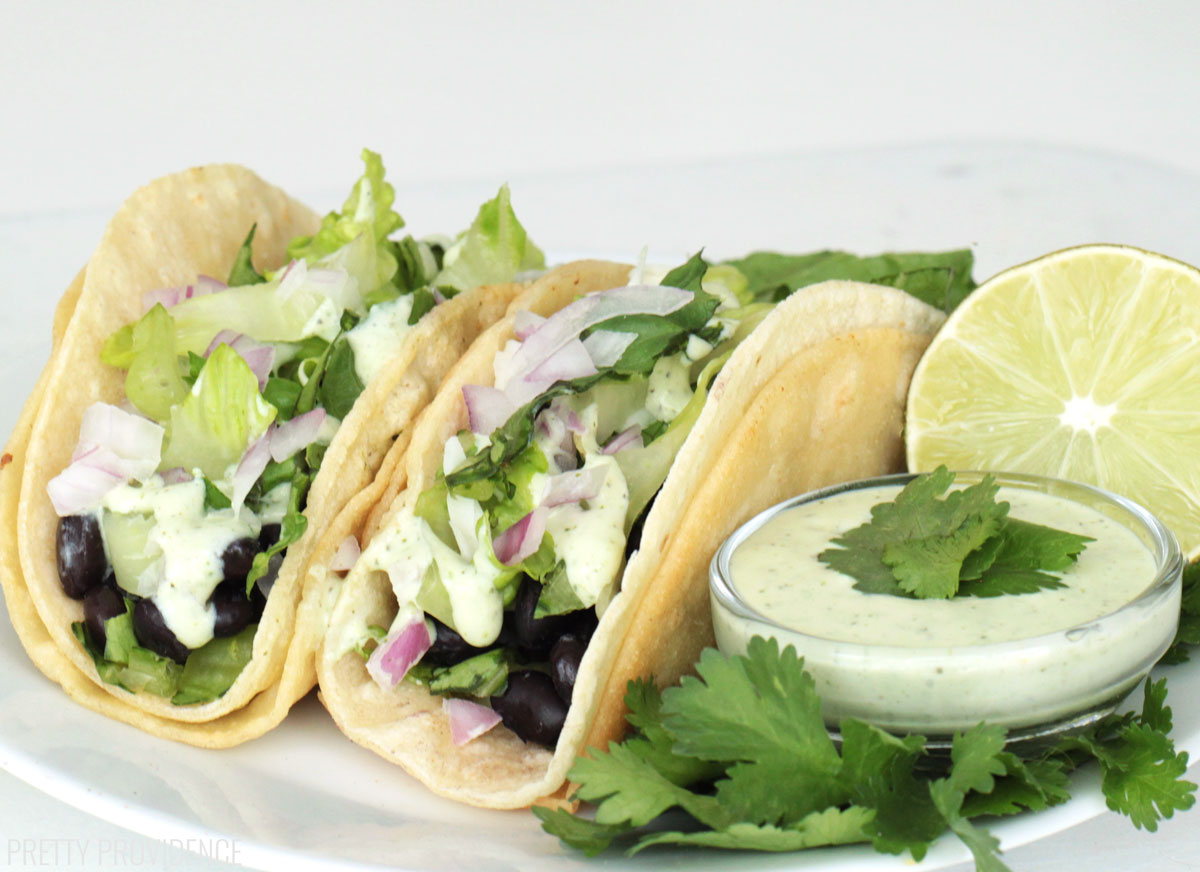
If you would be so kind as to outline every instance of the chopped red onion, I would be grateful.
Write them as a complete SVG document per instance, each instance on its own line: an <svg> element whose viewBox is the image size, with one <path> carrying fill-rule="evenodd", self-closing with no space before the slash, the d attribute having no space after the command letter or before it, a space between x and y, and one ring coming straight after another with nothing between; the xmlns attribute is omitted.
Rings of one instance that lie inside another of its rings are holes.
<svg viewBox="0 0 1200 872"><path fill-rule="evenodd" d="M349 534L341 543L330 562L330 569L337 571L351 571L361 554L361 548L356 537Z"/></svg>
<svg viewBox="0 0 1200 872"><path fill-rule="evenodd" d="M270 459L269 436L265 434L249 447L238 466L233 479L233 492L231 498L232 506L235 512L239 510L253 485L261 475Z"/></svg>
<svg viewBox="0 0 1200 872"><path fill-rule="evenodd" d="M637 339L637 334L633 333L604 330L597 330L582 341L594 364L597 368L610 367L616 364L628 348Z"/></svg>
<svg viewBox="0 0 1200 872"><path fill-rule="evenodd" d="M608 473L608 464L561 473L549 478L546 493L541 503L548 508L568 503L572 503L594 498L600 493Z"/></svg>
<svg viewBox="0 0 1200 872"><path fill-rule="evenodd" d="M163 471L161 474L164 484L168 485L186 483L193 480L193 475L181 467L176 467Z"/></svg>
<svg viewBox="0 0 1200 872"><path fill-rule="evenodd" d="M519 310L514 316L514 333L518 340L525 340L530 335L541 325L548 319L535 313L525 310Z"/></svg>
<svg viewBox="0 0 1200 872"><path fill-rule="evenodd" d="M635 446L639 448L643 446L642 430L641 426L634 424L610 440L601 450L601 454L612 455L627 447Z"/></svg>
<svg viewBox="0 0 1200 872"><path fill-rule="evenodd" d="M494 710L484 705L460 698L443 697L442 707L444 712L448 717L452 741L457 746L462 746L490 730L500 723L502 719Z"/></svg>
<svg viewBox="0 0 1200 872"><path fill-rule="evenodd" d="M499 561L506 565L516 565L534 553L540 545L545 532L547 511L544 507L538 507L510 527L493 540L493 551Z"/></svg>
<svg viewBox="0 0 1200 872"><path fill-rule="evenodd" d="M199 274L193 287L194 289L192 296L199 296L219 292L227 289L228 285L224 282L218 279L203 274Z"/></svg>
<svg viewBox="0 0 1200 872"><path fill-rule="evenodd" d="M203 354L204 358L210 356L220 344L225 344L232 346L234 342L244 335L229 329L223 329L216 334Z"/></svg>
<svg viewBox="0 0 1200 872"><path fill-rule="evenodd" d="M103 402L97 402L86 408L81 422L79 438L72 458L73 462L97 447L108 449L119 461L112 470L127 480L131 478L143 480L153 474L161 459L161 448L165 431L162 426L140 415Z"/></svg>
<svg viewBox="0 0 1200 872"><path fill-rule="evenodd" d="M260 343L248 336L224 328L217 333L203 355L208 358L220 344L227 344L242 357L250 367L258 380L260 391L264 388L274 365L275 350L272 345Z"/></svg>
<svg viewBox="0 0 1200 872"><path fill-rule="evenodd" d="M61 517L77 514L93 509L109 491L128 480L119 470L122 462L110 449L94 447L75 460L61 473L47 483L47 491L56 512Z"/></svg>
<svg viewBox="0 0 1200 872"><path fill-rule="evenodd" d="M447 299L436 286L432 291L432 296L436 305L440 305L446 302Z"/></svg>
<svg viewBox="0 0 1200 872"><path fill-rule="evenodd" d="M518 380L539 367L572 340L576 339L588 328L615 317L640 314L667 315L687 305L694 297L693 292L667 287L642 285L617 288L583 297L558 311L530 333L515 354L504 363L503 372L497 372L497 387L506 388L509 382Z"/></svg>
<svg viewBox="0 0 1200 872"><path fill-rule="evenodd" d="M272 428L269 435L269 447L270 457L276 462L281 463L299 451L305 448L315 440L326 418L325 409L317 408L289 420Z"/></svg>
<svg viewBox="0 0 1200 872"><path fill-rule="evenodd" d="M189 287L185 286L162 288L144 292L142 296L142 303L143 313L148 311L158 304L162 304L167 309L172 308L188 296Z"/></svg>
<svg viewBox="0 0 1200 872"><path fill-rule="evenodd" d="M552 412L560 417L568 430L574 433L582 434L586 432L586 428L579 416L566 400L561 397L557 397L551 401L550 408Z"/></svg>
<svg viewBox="0 0 1200 872"><path fill-rule="evenodd" d="M157 289L146 292L142 295L143 312L148 311L155 305L160 303L166 308L172 308L184 300L221 291L228 287L225 283L206 275L198 275L196 281L193 285L181 286Z"/></svg>
<svg viewBox="0 0 1200 872"><path fill-rule="evenodd" d="M280 277L276 293L280 302L286 302L305 282L308 270L306 262L302 260L292 260L284 270Z"/></svg>
<svg viewBox="0 0 1200 872"><path fill-rule="evenodd" d="M519 407L525 404L557 382L568 381L593 375L598 372L582 342L575 337L564 344L555 352L521 377L510 380L503 390L515 406Z"/></svg>
<svg viewBox="0 0 1200 872"><path fill-rule="evenodd" d="M433 643L423 618L418 618L394 634L390 634L374 649L367 662L367 671L380 687L386 690L392 689L423 656Z"/></svg>
<svg viewBox="0 0 1200 872"><path fill-rule="evenodd" d="M542 447L550 450L551 455L548 459L560 470L567 469L574 469L577 464L574 442L568 425L564 420L564 414L577 417L569 407L556 400L538 416L535 426L538 432L545 437Z"/></svg>
<svg viewBox="0 0 1200 872"><path fill-rule="evenodd" d="M478 385L465 385L462 389L463 398L467 408L471 430L482 435L489 435L505 424L517 408L505 393L493 387Z"/></svg>

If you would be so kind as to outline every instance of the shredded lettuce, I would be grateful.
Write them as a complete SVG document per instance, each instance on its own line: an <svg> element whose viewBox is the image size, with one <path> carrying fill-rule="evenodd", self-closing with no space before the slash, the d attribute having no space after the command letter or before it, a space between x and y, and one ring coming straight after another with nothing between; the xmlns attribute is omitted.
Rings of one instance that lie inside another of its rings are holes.
<svg viewBox="0 0 1200 872"><path fill-rule="evenodd" d="M125 387L127 396L137 409L147 416L161 423L168 419L171 407L187 396L188 388L181 372L176 352L175 323L173 318L161 304L156 304L136 323L125 326L107 338L100 353L102 362L128 370Z"/></svg>
<svg viewBox="0 0 1200 872"><path fill-rule="evenodd" d="M483 204L471 226L445 255L444 268L434 281L437 286L463 291L481 285L511 281L518 272L545 268L544 253L529 240L512 207L509 188L505 184L500 189L496 197Z"/></svg>
<svg viewBox="0 0 1200 872"><path fill-rule="evenodd" d="M380 155L367 149L362 150L365 172L355 184L340 212L329 212L316 235L294 239L288 246L289 256L316 265L343 268L358 280L360 295L368 294L390 282L398 270L398 262L386 239L392 232L404 226L404 220L393 208L395 190L384 178L385 169Z"/></svg>
<svg viewBox="0 0 1200 872"><path fill-rule="evenodd" d="M208 478L215 480L229 478L230 467L236 466L249 446L264 434L277 415L275 408L265 401L259 391L257 378L243 358L229 346L222 344L213 351L188 395L171 410L161 468L201 469Z"/></svg>
<svg viewBox="0 0 1200 872"><path fill-rule="evenodd" d="M172 703L177 705L194 704L211 701L223 695L232 685L252 657L253 641L258 624L250 624L233 636L212 639L202 647L191 652L179 676L177 692L172 696Z"/></svg>

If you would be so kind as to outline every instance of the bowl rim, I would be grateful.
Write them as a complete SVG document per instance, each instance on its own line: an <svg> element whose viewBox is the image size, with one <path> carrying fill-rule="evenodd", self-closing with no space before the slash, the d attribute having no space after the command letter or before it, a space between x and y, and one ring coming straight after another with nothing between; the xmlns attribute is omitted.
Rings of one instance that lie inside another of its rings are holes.
<svg viewBox="0 0 1200 872"><path fill-rule="evenodd" d="M872 658L882 651L911 659L943 659L951 649L955 656L993 656L1011 650L1061 644L1067 633L1109 622L1135 611L1153 607L1182 585L1183 559L1176 537L1157 517L1139 503L1100 487L1071 480L1031 474L986 470L954 470L954 485L977 483L990 474L998 485L1042 492L1083 503L1092 508L1105 504L1124 512L1125 518L1112 518L1132 528L1140 526L1139 537L1150 546L1157 573L1139 595L1111 611L1080 623L1033 636L968 645L909 646L865 643L816 635L784 625L748 605L733 586L730 564L734 551L747 539L777 515L789 509L851 491L909 483L923 473L897 473L851 480L797 495L768 507L738 527L719 547L709 565L709 587L714 609L719 605L733 616L764 625L773 631L816 642L846 646L841 659L851 659L854 648ZM1075 497L1087 495L1093 502L1085 502Z"/></svg>

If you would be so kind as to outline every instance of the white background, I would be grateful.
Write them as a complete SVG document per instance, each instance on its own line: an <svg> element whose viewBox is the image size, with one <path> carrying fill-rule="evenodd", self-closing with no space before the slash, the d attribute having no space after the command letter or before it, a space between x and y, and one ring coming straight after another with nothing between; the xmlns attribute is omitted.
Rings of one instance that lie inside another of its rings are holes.
<svg viewBox="0 0 1200 872"><path fill-rule="evenodd" d="M0 218L52 219L57 215L94 215L97 239L105 218L134 187L158 175L195 164L229 160L250 165L270 180L299 194L340 191L357 173L357 149L366 144L384 155L403 210L404 186L477 185L481 192L511 179L519 199L520 179L614 168L781 154L820 148L968 140L1041 142L1099 149L1200 173L1200 4L1189 2L917 2L555 3L270 2L266 3L6 2L0 8ZM1013 869L1200 870L1200 812L1146 837L1111 815L1005 856ZM7 852L8 839L72 837L100 841L135 837L66 807L0 773L0 868L41 868ZM73 250L45 265L45 288L0 287L7 304L28 293L59 293L87 253ZM217 868L201 860L186 860L172 868Z"/></svg>

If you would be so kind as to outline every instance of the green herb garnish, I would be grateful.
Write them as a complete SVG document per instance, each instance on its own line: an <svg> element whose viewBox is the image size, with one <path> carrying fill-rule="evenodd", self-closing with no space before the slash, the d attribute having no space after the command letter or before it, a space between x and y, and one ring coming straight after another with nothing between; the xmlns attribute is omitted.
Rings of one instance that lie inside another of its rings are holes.
<svg viewBox="0 0 1200 872"><path fill-rule="evenodd" d="M1026 593L1065 586L1053 573L1072 566L1090 538L1008 517L1009 503L995 501L999 487L989 474L978 484L946 494L955 477L944 465L933 472L913 479L892 502L876 505L871 509L872 520L832 540L839 548L826 549L817 557L830 567L856 579L854 588L866 592L918 598L949 598L955 596L993 596Z"/></svg>
<svg viewBox="0 0 1200 872"><path fill-rule="evenodd" d="M1171 724L1164 680L1148 684L1142 713L1108 717L1083 733L1024 757L1005 749L1005 730L983 723L953 737L950 761L928 755L922 736L897 737L853 718L840 721L841 751L826 733L814 684L792 647L779 651L777 641L753 637L744 656L729 657L707 648L697 665L697 675L661 693L649 682L630 682L626 698L633 735L578 759L567 777L579 786L575 797L596 803L594 821L558 809L534 808L546 831L592 856L618 840L632 855L654 844L685 844L732 849L778 851L860 842L892 855L906 851L919 862L933 841L949 829L972 850L978 871L999 872L1007 868L998 857L998 841L972 819L1045 809L1069 799L1067 774L1087 760L1098 760L1108 807L1129 816L1135 826L1155 829L1158 821L1193 806L1196 785L1180 779L1187 769L1187 753L1176 754L1168 734ZM677 808L691 817L683 827L678 815L660 822L659 816Z"/></svg>

